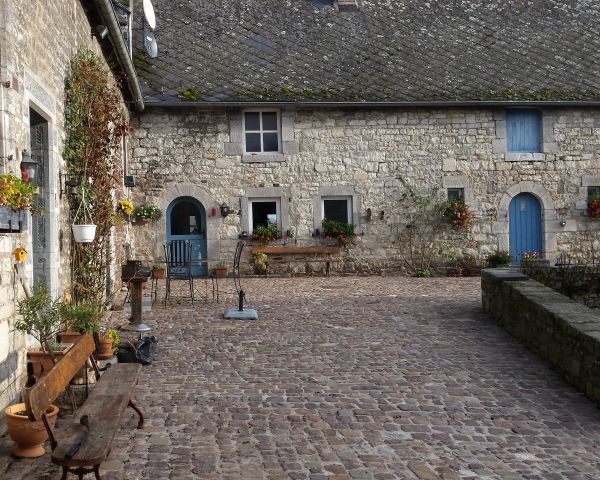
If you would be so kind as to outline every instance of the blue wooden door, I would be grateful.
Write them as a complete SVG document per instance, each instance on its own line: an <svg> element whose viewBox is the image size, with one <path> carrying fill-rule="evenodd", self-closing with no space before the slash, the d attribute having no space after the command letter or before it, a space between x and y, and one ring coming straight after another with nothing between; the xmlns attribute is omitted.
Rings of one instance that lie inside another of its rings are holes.
<svg viewBox="0 0 600 480"><path fill-rule="evenodd" d="M186 240L191 242L192 246L192 260L206 258L207 251L206 240L206 213L202 204L193 198L189 197L180 197L171 203L166 211L167 217L166 225L167 229L166 241L175 240ZM192 270L192 276L199 276L206 275L207 271L207 264L195 265Z"/></svg>
<svg viewBox="0 0 600 480"><path fill-rule="evenodd" d="M509 207L509 243L510 253L513 258L513 263L518 265L524 252L542 252L541 206L537 198L531 194L527 193L521 193L513 198Z"/></svg>

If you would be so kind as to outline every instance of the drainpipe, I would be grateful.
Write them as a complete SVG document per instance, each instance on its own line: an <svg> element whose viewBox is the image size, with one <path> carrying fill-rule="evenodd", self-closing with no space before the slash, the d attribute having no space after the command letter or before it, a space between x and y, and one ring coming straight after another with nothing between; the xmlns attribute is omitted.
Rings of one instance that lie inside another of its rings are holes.
<svg viewBox="0 0 600 480"><path fill-rule="evenodd" d="M138 78L118 24L116 14L111 0L93 0L100 12L105 24L109 31L109 37L119 61L125 72L129 89L132 95L136 110L141 111L145 108Z"/></svg>

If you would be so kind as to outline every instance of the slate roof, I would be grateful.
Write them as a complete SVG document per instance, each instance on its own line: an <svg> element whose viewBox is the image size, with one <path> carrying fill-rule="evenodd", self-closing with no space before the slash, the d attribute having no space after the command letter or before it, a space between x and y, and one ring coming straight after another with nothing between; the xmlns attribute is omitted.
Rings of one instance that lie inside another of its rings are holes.
<svg viewBox="0 0 600 480"><path fill-rule="evenodd" d="M182 102L410 102L521 100L540 101L600 101L600 3L596 0L492 0L470 1L448 0L361 0L359 12L340 12L333 0L154 0L157 21L156 36L160 57L150 60L139 49L133 56L147 104Z"/></svg>

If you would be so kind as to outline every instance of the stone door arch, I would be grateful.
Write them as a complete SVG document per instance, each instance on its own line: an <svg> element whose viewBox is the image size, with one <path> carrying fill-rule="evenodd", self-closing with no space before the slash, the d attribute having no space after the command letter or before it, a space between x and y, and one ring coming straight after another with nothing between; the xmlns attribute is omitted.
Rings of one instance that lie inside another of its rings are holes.
<svg viewBox="0 0 600 480"><path fill-rule="evenodd" d="M541 206L542 250L546 259L552 261L556 260L557 248L556 233L561 230L554 202L551 196L545 188L541 185L531 181L522 181L512 186L503 194L499 204L496 223L495 221L493 225L493 230L498 236L498 249L508 251L510 247L509 242L509 210L512 199L516 196L522 193L528 193L534 196L540 202Z"/></svg>

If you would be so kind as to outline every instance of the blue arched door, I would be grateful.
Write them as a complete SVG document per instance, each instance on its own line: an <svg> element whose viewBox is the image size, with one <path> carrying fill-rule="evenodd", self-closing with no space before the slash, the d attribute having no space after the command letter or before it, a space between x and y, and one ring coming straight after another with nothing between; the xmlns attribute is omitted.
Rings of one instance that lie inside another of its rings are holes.
<svg viewBox="0 0 600 480"><path fill-rule="evenodd" d="M509 207L509 245L510 253L513 258L513 263L518 264L524 252L542 252L542 235L541 208L539 200L533 195L529 193L521 193L513 198Z"/></svg>
<svg viewBox="0 0 600 480"><path fill-rule="evenodd" d="M191 242L192 246L192 260L206 258L207 247L206 244L206 213L202 204L192 197L180 197L172 202L167 209L167 219L166 223L167 231L167 240L186 240ZM206 275L207 269L206 264L193 267L192 274L196 276Z"/></svg>

